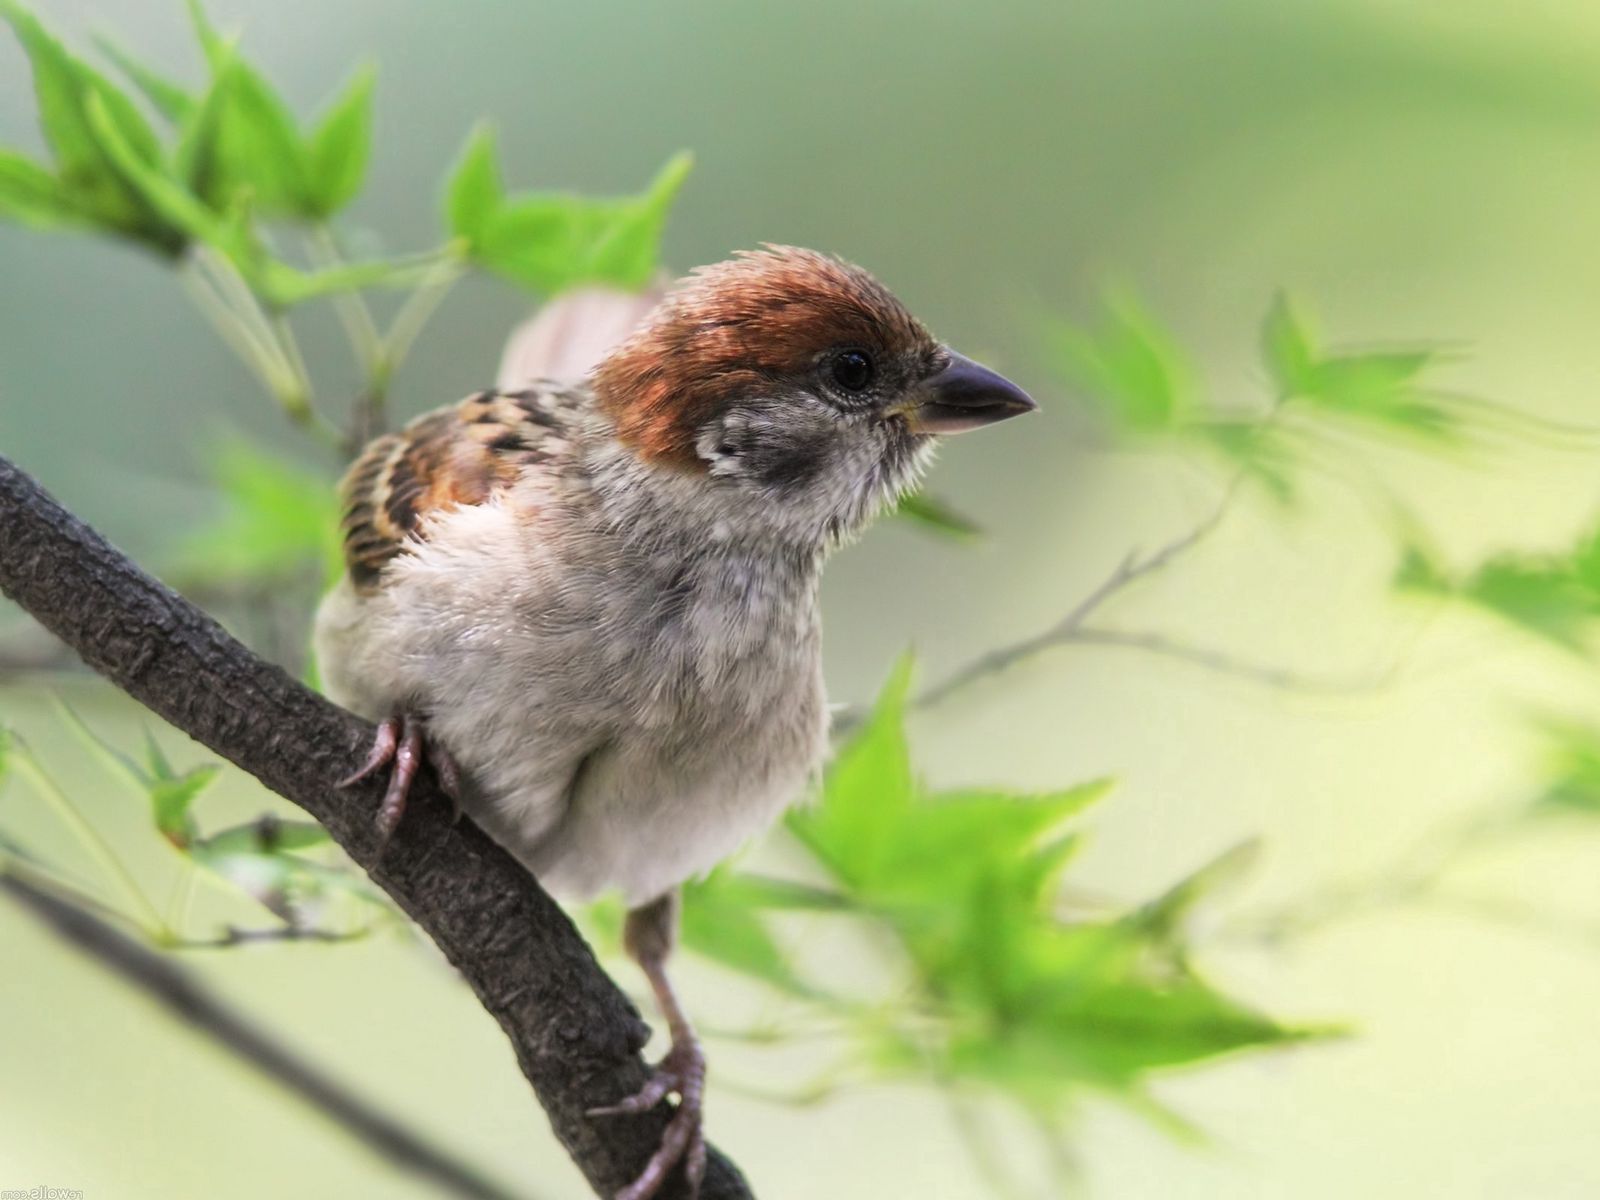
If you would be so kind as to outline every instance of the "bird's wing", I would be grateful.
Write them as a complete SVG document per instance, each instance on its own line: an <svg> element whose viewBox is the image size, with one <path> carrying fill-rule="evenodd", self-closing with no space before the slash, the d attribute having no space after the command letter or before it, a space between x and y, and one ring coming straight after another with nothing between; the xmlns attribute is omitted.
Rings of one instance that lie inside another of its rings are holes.
<svg viewBox="0 0 1600 1200"><path fill-rule="evenodd" d="M585 401L582 393L547 384L514 392L486 391L418 417L398 431L371 441L344 476L339 489L344 560L357 592L373 592L385 565L423 537L425 518L454 506L482 504L516 480L526 466L547 461L564 449L567 426Z"/></svg>

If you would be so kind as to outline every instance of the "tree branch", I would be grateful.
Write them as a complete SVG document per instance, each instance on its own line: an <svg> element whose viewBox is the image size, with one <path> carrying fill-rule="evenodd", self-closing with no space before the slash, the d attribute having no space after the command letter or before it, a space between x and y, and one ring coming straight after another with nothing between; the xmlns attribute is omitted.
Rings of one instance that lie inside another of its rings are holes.
<svg viewBox="0 0 1600 1200"><path fill-rule="evenodd" d="M16 870L0 871L0 889L56 935L146 994L187 1025L206 1034L227 1051L243 1059L345 1128L393 1165L428 1178L450 1194L474 1200L512 1200L513 1195L370 1106L333 1079L299 1057L254 1024L227 1007L188 972L119 931L93 913Z"/></svg>
<svg viewBox="0 0 1600 1200"><path fill-rule="evenodd" d="M1236 475L1211 512L1191 528L1144 557L1131 551L1116 568L1058 621L1037 635L988 651L916 696L913 702L916 707L931 707L980 679L996 674L1045 650L1077 640L1090 618L1115 596L1139 580L1160 571L1203 541L1223 521L1244 478Z"/></svg>
<svg viewBox="0 0 1600 1200"><path fill-rule="evenodd" d="M0 456L0 588L76 651L86 663L157 714L308 812L435 942L502 1027L559 1140L599 1194L610 1195L633 1179L655 1149L669 1113L663 1109L631 1117L588 1118L587 1111L635 1092L648 1076L639 1053L649 1035L636 1010L603 972L571 922L524 868L468 820L451 827L451 806L431 779L418 779L407 816L380 862L373 827L382 781L340 792L334 784L361 760L374 729L253 655L199 610L145 574L57 503L25 473ZM737 1200L751 1195L736 1167L713 1150L701 1200ZM677 1177L668 1194L684 1194Z"/></svg>

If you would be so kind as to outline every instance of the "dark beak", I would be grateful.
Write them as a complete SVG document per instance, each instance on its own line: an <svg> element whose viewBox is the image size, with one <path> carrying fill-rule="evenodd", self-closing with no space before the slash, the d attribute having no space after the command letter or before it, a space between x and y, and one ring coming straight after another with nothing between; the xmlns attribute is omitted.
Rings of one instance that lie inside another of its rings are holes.
<svg viewBox="0 0 1600 1200"><path fill-rule="evenodd" d="M1004 377L957 353L949 351L949 365L924 383L901 409L911 431L922 434L944 435L969 431L1035 410L1038 406L1027 394Z"/></svg>

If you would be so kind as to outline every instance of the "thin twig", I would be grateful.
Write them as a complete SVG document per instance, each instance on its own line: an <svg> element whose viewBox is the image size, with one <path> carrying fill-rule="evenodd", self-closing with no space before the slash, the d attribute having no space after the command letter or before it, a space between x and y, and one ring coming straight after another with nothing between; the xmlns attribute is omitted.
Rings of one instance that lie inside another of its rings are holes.
<svg viewBox="0 0 1600 1200"><path fill-rule="evenodd" d="M1225 928L1227 936L1277 945L1321 931L1332 925L1365 915L1431 899L1445 876L1486 843L1520 827L1524 807L1496 804L1458 818L1429 832L1379 870L1325 884L1287 902L1252 913L1242 914Z"/></svg>
<svg viewBox="0 0 1600 1200"><path fill-rule="evenodd" d="M263 340L237 316L216 287L198 266L198 260L193 260L180 271L180 279L195 305L212 328L256 376L266 390L275 398L281 395L289 381L290 374L271 340Z"/></svg>
<svg viewBox="0 0 1600 1200"><path fill-rule="evenodd" d="M1374 677L1329 678L1312 676L1290 669L1241 659L1223 651L1182 642L1160 633L1079 627L1054 640L1053 644L1093 645L1137 649L1159 656L1186 662L1216 672L1241 678L1276 690L1332 695L1368 692L1382 686L1393 672L1386 672Z"/></svg>
<svg viewBox="0 0 1600 1200"><path fill-rule="evenodd" d="M460 262L448 256L436 263L403 303L390 326L382 347L381 366L385 373L391 373L401 365L420 333L436 310L465 272Z"/></svg>
<svg viewBox="0 0 1600 1200"><path fill-rule="evenodd" d="M138 921L145 935L162 941L171 934L162 917L115 851L89 820L81 813L64 791L20 739L12 735L12 757L17 769L33 786L34 791L48 802L79 842L117 887L139 916Z"/></svg>
<svg viewBox="0 0 1600 1200"><path fill-rule="evenodd" d="M164 1007L173 1016L290 1091L394 1165L431 1179L448 1194L478 1200L512 1200L515 1195L370 1105L202 987L193 976L14 866L0 870L0 890L57 936Z"/></svg>
<svg viewBox="0 0 1600 1200"><path fill-rule="evenodd" d="M358 366L366 373L372 373L381 356L382 342L372 311L360 290L333 292L332 299L335 310L345 330ZM307 246L313 261L323 268L341 267L347 261L331 229L325 224L317 224L307 239Z"/></svg>
<svg viewBox="0 0 1600 1200"><path fill-rule="evenodd" d="M987 1129L982 1124L982 1116L971 1098L962 1094L956 1086L950 1085L945 1090L952 1122L971 1159L995 1196L1003 1200L1025 1200L1026 1192L1007 1167L1006 1159Z"/></svg>
<svg viewBox="0 0 1600 1200"><path fill-rule="evenodd" d="M284 926L261 929L226 926L223 933L213 938L178 938L169 943L168 948L180 950L225 949L253 943L292 942L315 942L335 944L361 940L371 935L373 926L363 926L347 931L333 930L297 925Z"/></svg>
<svg viewBox="0 0 1600 1200"><path fill-rule="evenodd" d="M1160 571L1201 543L1222 522L1245 478L1242 472L1229 483L1217 504L1203 520L1146 556L1130 552L1108 576L1053 625L1036 635L986 652L913 698L913 706L921 708L936 706L952 694L1050 648L1070 642L1092 616L1110 600L1136 582ZM847 718L844 724L855 723Z"/></svg>

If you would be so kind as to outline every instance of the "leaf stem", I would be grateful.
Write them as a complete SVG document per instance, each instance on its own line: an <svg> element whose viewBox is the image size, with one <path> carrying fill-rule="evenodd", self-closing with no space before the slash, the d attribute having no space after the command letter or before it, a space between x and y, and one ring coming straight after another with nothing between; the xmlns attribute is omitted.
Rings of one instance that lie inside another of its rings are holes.
<svg viewBox="0 0 1600 1200"><path fill-rule="evenodd" d="M383 342L378 382L386 386L388 378L401 364L409 353L416 339L446 297L467 271L457 256L450 254L432 267L400 307Z"/></svg>
<svg viewBox="0 0 1600 1200"><path fill-rule="evenodd" d="M374 374L383 350L382 339L371 309L360 290L335 292L331 297L337 314L349 340L357 365L369 376ZM324 222L314 226L307 240L308 252L315 263L326 268L343 266L347 261L330 226Z"/></svg>
<svg viewBox="0 0 1600 1200"><path fill-rule="evenodd" d="M262 341L251 326L239 317L204 273L196 267L186 266L180 273L180 278L195 305L215 331L252 372L275 399L283 392L288 382L286 366L270 341Z"/></svg>
<svg viewBox="0 0 1600 1200"><path fill-rule="evenodd" d="M930 707L981 679L1000 672L1047 649L1076 640L1090 618L1110 600L1136 582L1157 573L1204 541L1224 519L1241 487L1245 475L1241 473L1234 477L1211 512L1193 527L1145 556L1131 551L1108 576L1053 625L1038 634L986 652L918 695L912 703L916 708Z"/></svg>
<svg viewBox="0 0 1600 1200"><path fill-rule="evenodd" d="M29 749L18 739L13 742L17 768L32 784L36 792L53 807L63 822L105 873L113 879L122 893L139 915L138 920L147 936L163 942L171 938L172 932L116 853L75 805Z"/></svg>

